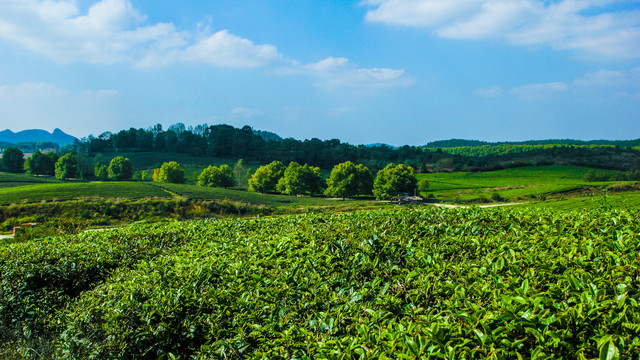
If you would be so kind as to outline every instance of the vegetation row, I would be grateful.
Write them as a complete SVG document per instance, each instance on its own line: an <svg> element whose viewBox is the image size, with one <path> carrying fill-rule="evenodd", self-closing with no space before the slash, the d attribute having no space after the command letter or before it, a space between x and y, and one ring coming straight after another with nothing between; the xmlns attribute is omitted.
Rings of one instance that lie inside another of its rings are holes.
<svg viewBox="0 0 640 360"><path fill-rule="evenodd" d="M1 284L0 311L7 321L3 331L9 348L21 348L20 354L44 354L51 358L78 359L185 359L189 358L350 359L440 358L445 359L633 358L640 352L639 233L638 212L604 210L562 213L540 210L429 209L399 209L327 215L304 215L247 220L201 221L162 225L140 231L135 228L5 246L0 253ZM128 252L132 248L149 255L128 257L123 266L115 260L109 272L95 272L112 253Z"/></svg>

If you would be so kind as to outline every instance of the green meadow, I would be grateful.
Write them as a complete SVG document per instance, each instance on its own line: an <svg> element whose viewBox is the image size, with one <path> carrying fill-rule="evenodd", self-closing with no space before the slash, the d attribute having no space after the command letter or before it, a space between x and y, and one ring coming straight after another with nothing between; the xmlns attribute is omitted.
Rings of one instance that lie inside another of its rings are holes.
<svg viewBox="0 0 640 360"><path fill-rule="evenodd" d="M89 183L56 183L34 184L5 188L0 188L0 204L5 205L21 203L28 203L44 201L57 201L93 198L133 199L159 197L171 197L172 195L161 188L144 183L130 182L91 182Z"/></svg>
<svg viewBox="0 0 640 360"><path fill-rule="evenodd" d="M601 193L601 188L614 182L584 182L583 177L591 168L572 166L530 166L487 172L480 172L476 173L466 172L419 174L417 179L427 179L430 185L426 195L442 202L456 202L479 203L502 199L503 202L524 201L529 201L533 199L543 199L551 197L588 196ZM597 170L601 173L607 173L607 170Z"/></svg>

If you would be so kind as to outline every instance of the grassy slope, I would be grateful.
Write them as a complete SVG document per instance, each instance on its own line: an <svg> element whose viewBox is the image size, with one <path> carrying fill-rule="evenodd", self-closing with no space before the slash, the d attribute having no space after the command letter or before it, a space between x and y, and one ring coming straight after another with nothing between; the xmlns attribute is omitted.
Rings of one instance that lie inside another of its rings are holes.
<svg viewBox="0 0 640 360"><path fill-rule="evenodd" d="M0 173L0 204L6 204L47 200L68 200L80 198L128 198L137 199L151 197L169 197L177 195L192 199L213 200L225 199L236 202L264 205L270 207L342 206L341 202L320 198L298 197L252 193L238 190L215 188L203 188L192 185L160 184L146 182L62 183L51 177L37 177L15 174ZM581 179L590 168L570 166L546 166L542 167L526 167L480 173L449 173L419 174L418 179L425 178L431 183L428 193L437 199L446 202L455 200L470 201L490 198L494 193L511 200L527 200L568 191L581 191L583 196L600 195L599 191L590 191L594 186L611 184L607 182L599 183L587 183ZM598 206L591 196L587 198L569 199L558 202L547 201L551 206L568 209ZM610 203L617 207L628 207L640 201L626 199L640 197L637 193L626 193L610 196ZM145 161L151 161L156 154L139 153L132 155L149 156ZM189 165L195 169L196 165Z"/></svg>
<svg viewBox="0 0 640 360"><path fill-rule="evenodd" d="M7 188L11 187L22 186L30 184L51 183L59 183L60 181L54 177L48 176L31 176L23 174L8 173L4 172L0 172L0 188Z"/></svg>
<svg viewBox="0 0 640 360"><path fill-rule="evenodd" d="M262 205L270 207L284 207L315 206L338 205L345 203L343 202L324 198L302 197L268 194L262 194L253 192L229 189L201 187L192 185L170 184L159 184L158 186L168 190L174 193L188 198L208 200L215 199L227 199L233 201ZM366 201L356 201L360 203L366 203Z"/></svg>
<svg viewBox="0 0 640 360"><path fill-rule="evenodd" d="M161 184L150 182L93 182L91 183L67 183L45 184L22 183L22 186L3 188L0 184L0 205L6 205L14 203L33 202L57 200L69 200L87 198L124 198L137 199L153 197L165 197L182 196L190 199L209 200L227 200L238 202L278 208L283 207L343 206L344 202L331 200L324 198L301 197L281 195L263 194L231 189L198 187L194 185L172 184ZM356 205L367 204L367 201L355 201ZM355 204L351 200L350 205Z"/></svg>
<svg viewBox="0 0 640 360"><path fill-rule="evenodd" d="M601 208L611 208L632 210L635 209L640 209L640 192L632 192L628 193L621 193L606 195L600 195L580 197L564 199L550 200L520 205L532 208L549 208L561 210L575 210Z"/></svg>
<svg viewBox="0 0 640 360"><path fill-rule="evenodd" d="M574 166L543 166L541 167L523 167L490 172L474 173L465 173L461 172L451 173L419 174L418 179L426 178L431 183L428 193L443 201L450 201L456 198L463 200L471 200L481 198L489 198L494 192L502 197L512 199L523 199L530 197L582 189L587 189L593 186L607 183L588 183L582 180L585 173L591 169Z"/></svg>
<svg viewBox="0 0 640 360"><path fill-rule="evenodd" d="M14 203L59 200L69 200L83 198L130 198L134 199L152 197L170 197L171 195L167 191L149 184L132 182L97 182L93 183L68 183L46 184L32 184L8 188L0 188L0 204L5 205Z"/></svg>

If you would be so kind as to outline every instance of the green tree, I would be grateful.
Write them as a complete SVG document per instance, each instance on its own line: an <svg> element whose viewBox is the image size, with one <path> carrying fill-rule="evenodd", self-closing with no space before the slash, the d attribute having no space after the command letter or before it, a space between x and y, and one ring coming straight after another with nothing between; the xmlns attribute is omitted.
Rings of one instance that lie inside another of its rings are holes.
<svg viewBox="0 0 640 360"><path fill-rule="evenodd" d="M305 182L306 186L306 190L310 195L321 194L326 186L326 182L323 178L319 167L313 167L305 164L301 169L303 181Z"/></svg>
<svg viewBox="0 0 640 360"><path fill-rule="evenodd" d="M418 192L422 193L428 191L430 185L428 180L426 179L420 179L417 184L417 188Z"/></svg>
<svg viewBox="0 0 640 360"><path fill-rule="evenodd" d="M274 161L269 164L262 166L256 170L249 180L249 191L253 191L263 193L272 192L276 190L276 186L279 180L284 175L285 166L279 161Z"/></svg>
<svg viewBox="0 0 640 360"><path fill-rule="evenodd" d="M58 159L55 165L55 177L59 179L66 179L73 178L77 177L78 163L77 157L72 153L67 153Z"/></svg>
<svg viewBox="0 0 640 360"><path fill-rule="evenodd" d="M291 195L305 194L308 193L312 195L323 191L324 183L319 168L310 166L306 163L303 167L296 162L291 162L284 172L283 176L279 181L276 188L279 192Z"/></svg>
<svg viewBox="0 0 640 360"><path fill-rule="evenodd" d="M245 163L243 159L239 159L235 165L233 169L233 177L235 181L235 185L240 188L245 188L248 186L248 182L251 177L251 170Z"/></svg>
<svg viewBox="0 0 640 360"><path fill-rule="evenodd" d="M177 162L172 161L170 162L166 162L162 165L154 178L154 180L158 182L175 183L181 184L185 182L185 172Z"/></svg>
<svg viewBox="0 0 640 360"><path fill-rule="evenodd" d="M37 150L31 157L26 160L24 164L24 168L28 174L35 175L55 175L55 164L58 159L58 155L56 153L52 152L45 154Z"/></svg>
<svg viewBox="0 0 640 360"><path fill-rule="evenodd" d="M356 165L350 161L335 165L327 181L327 188L325 191L326 196L343 198L359 195L366 195L371 193L373 181L372 175L369 169L362 164Z"/></svg>
<svg viewBox="0 0 640 360"><path fill-rule="evenodd" d="M94 169L94 174L97 179L102 180L107 180L108 178L108 166L100 162L96 162Z"/></svg>
<svg viewBox="0 0 640 360"><path fill-rule="evenodd" d="M204 169L198 177L197 186L218 187L222 187L227 188L233 186L235 182L234 183L233 173L231 169L228 165L221 165L220 167L214 166L210 166Z"/></svg>
<svg viewBox="0 0 640 360"><path fill-rule="evenodd" d="M384 199L388 199L401 193L412 193L416 189L417 181L412 167L403 164L395 165L394 163L390 163L382 170L378 171L373 187L373 193L378 200Z"/></svg>
<svg viewBox="0 0 640 360"><path fill-rule="evenodd" d="M6 171L13 172L18 172L23 170L25 160L24 159L24 154L19 148L15 147L9 147L4 150L2 157L2 163L3 167Z"/></svg>
<svg viewBox="0 0 640 360"><path fill-rule="evenodd" d="M131 163L129 159L121 156L117 156L111 160L110 164L107 171L109 179L119 181L131 180L133 173L133 168Z"/></svg>

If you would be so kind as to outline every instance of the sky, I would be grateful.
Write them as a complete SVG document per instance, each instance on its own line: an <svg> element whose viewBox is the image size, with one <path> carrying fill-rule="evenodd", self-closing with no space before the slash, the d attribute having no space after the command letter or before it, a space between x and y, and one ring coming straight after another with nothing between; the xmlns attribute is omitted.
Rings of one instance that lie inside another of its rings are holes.
<svg viewBox="0 0 640 360"><path fill-rule="evenodd" d="M183 123L188 126L226 124L275 132L283 137L333 139L354 144L422 145L431 141L454 138L500 141L547 139L640 139L640 0L189 0L0 0L0 130L60 129L79 138L117 130Z"/></svg>

